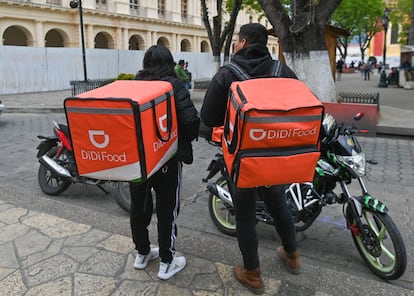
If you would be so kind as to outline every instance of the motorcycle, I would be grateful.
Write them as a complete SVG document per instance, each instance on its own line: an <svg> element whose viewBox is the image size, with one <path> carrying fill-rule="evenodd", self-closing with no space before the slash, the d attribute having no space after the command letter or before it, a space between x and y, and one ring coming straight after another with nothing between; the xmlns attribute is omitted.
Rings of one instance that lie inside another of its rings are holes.
<svg viewBox="0 0 414 296"><path fill-rule="evenodd" d="M323 206L335 204L342 204L347 227L350 231L354 244L365 263L374 274L385 280L394 280L402 276L406 269L407 261L406 249L401 234L390 216L384 203L370 195L363 179L366 166L365 155L355 135L360 131L354 123L347 127L343 123L338 124L330 114L324 114L321 142L321 156L316 166L313 182L301 184L297 183L286 186L286 197L288 206L293 216L297 232L302 232L309 228L321 213ZM207 182L219 173L219 177L213 182L208 183L207 188L209 192L209 213L214 223L220 231L226 234L236 236L235 214L230 190L228 185L230 180L225 165L222 153L218 153L208 167L208 175L203 181ZM274 225L274 221L261 197L256 196L256 218L258 222ZM361 190L358 196L350 193L350 185L352 181L357 181ZM355 122L360 120L364 114L359 112L354 118ZM339 195L333 191L339 185L340 191ZM216 146L221 145L208 139L209 143Z"/></svg>
<svg viewBox="0 0 414 296"><path fill-rule="evenodd" d="M67 125L58 123L53 120L53 135L49 136L37 135L41 141L37 147L38 152L37 157L40 163L38 171L38 182L41 189L46 195L58 195L66 190L73 183L90 184L95 185L102 190L106 194L110 192L103 187L103 184L108 183L114 189L115 199L119 206L124 210L129 212L130 204L130 195L128 182L100 180L79 176L72 148L71 141Z"/></svg>

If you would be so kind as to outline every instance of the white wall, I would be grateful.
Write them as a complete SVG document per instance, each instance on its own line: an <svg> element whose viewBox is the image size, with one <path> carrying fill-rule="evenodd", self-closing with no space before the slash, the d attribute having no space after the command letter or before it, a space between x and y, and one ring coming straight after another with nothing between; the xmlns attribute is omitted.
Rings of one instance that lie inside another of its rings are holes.
<svg viewBox="0 0 414 296"><path fill-rule="evenodd" d="M81 49L73 48L46 48L11 46L0 46L0 94L8 94L47 91L70 89L70 80L84 80L82 53ZM142 68L142 60L144 55L144 51L114 50L111 49L86 49L86 57L87 79L98 79L113 78L117 77L119 73L129 73L134 74ZM189 70L192 74L193 79L208 78L213 76L211 65L213 61L212 53L201 53L179 52L173 54L175 60L183 59L189 62Z"/></svg>

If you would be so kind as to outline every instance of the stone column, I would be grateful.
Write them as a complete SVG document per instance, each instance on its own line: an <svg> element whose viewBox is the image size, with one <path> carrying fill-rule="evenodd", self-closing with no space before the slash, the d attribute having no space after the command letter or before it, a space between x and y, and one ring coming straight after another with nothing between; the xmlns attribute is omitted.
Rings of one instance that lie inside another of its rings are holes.
<svg viewBox="0 0 414 296"><path fill-rule="evenodd" d="M129 40L128 36L129 34L129 30L127 28L123 28L125 29L122 29L123 41L123 47L121 48L126 49L128 50L129 48Z"/></svg>
<svg viewBox="0 0 414 296"><path fill-rule="evenodd" d="M43 31L43 23L40 21L36 21L35 26L35 35L34 40L35 38L35 42L34 46L39 47L45 47L45 35ZM29 46L31 46L30 43ZM33 44L32 45L33 47Z"/></svg>
<svg viewBox="0 0 414 296"><path fill-rule="evenodd" d="M85 31L86 35L85 37L86 41L85 47L88 48L94 48L95 46L94 42L93 29L93 25L86 25Z"/></svg>

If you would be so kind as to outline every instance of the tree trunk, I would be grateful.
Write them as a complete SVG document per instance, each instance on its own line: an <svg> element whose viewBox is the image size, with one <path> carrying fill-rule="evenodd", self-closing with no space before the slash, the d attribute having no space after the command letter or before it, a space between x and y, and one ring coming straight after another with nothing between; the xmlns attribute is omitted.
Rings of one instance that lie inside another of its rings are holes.
<svg viewBox="0 0 414 296"><path fill-rule="evenodd" d="M242 0L235 0L230 16L230 20L226 23L222 31L223 21L223 0L217 0L216 5L217 15L213 17L213 28L211 28L208 11L207 5L205 0L201 0L202 13L202 17L210 42L212 49L214 60L212 67L213 74L217 72L221 65L221 60L220 56L225 43L224 62L228 62L231 43L232 37L234 30L236 20L239 12L241 8Z"/></svg>
<svg viewBox="0 0 414 296"><path fill-rule="evenodd" d="M258 0L270 22L274 27L281 44L282 49L288 66L294 70L299 79L303 80L319 99L324 102L328 102L335 101L335 86L331 69L329 55L326 47L325 38L325 26L327 21L342 0L337 0L321 1L317 2L305 0L292 0L289 13L285 12L285 7L281 0Z"/></svg>
<svg viewBox="0 0 414 296"><path fill-rule="evenodd" d="M304 55L298 54L294 55L288 52L284 53L287 65L292 68L300 80L304 82L319 99L321 102L331 102L336 100L336 95L334 81L332 74L329 56L327 50L323 51L310 51L308 55Z"/></svg>

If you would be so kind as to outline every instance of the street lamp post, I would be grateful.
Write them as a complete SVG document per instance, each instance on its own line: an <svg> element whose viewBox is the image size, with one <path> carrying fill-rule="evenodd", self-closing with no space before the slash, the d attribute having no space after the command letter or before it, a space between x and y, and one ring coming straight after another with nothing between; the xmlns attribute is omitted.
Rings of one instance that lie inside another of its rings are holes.
<svg viewBox="0 0 414 296"><path fill-rule="evenodd" d="M70 3L70 7L73 9L79 8L80 20L81 41L82 48L83 66L84 76L84 80L86 83L87 79L88 81L87 76L86 62L85 47L84 32L83 17L82 4L82 0L71 0Z"/></svg>
<svg viewBox="0 0 414 296"><path fill-rule="evenodd" d="M384 87L384 88L388 87L386 74L385 70L386 64L386 39L389 22L389 18L388 17L389 13L389 9L387 7L384 9L384 13L382 19L382 24L384 29L384 33L383 52L383 58L382 69L380 79L379 87Z"/></svg>

